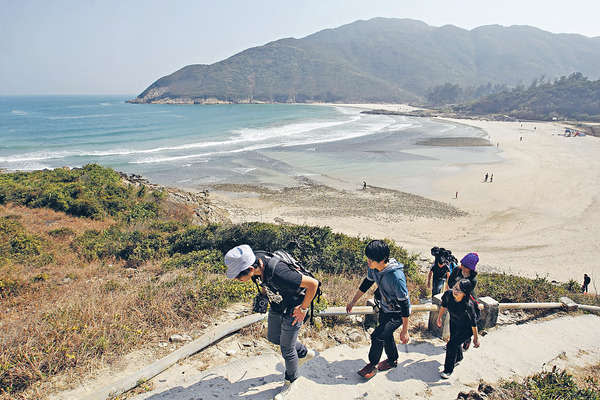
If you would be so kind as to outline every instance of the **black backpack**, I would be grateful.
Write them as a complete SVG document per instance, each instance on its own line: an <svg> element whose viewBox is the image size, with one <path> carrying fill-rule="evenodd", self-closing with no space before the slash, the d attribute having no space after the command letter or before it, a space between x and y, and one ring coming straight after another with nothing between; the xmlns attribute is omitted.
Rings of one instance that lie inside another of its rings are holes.
<svg viewBox="0 0 600 400"><path fill-rule="evenodd" d="M279 262L283 262L285 264L291 269L298 272L303 275L305 275L317 280L318 284L317 290L315 295L311 301L311 307L310 314L306 315L304 322L310 317L310 323L313 324L314 316L314 300L320 301L320 297L322 293L321 288L321 282L316 278L312 272L308 270L291 255L286 251L282 250L278 250L272 253L272 256L268 263L268 271L270 271L270 276L265 276L265 284L269 284L273 277L275 267ZM304 292L304 289L300 290Z"/></svg>
<svg viewBox="0 0 600 400"><path fill-rule="evenodd" d="M479 307L479 303L471 293L469 296L469 302L472 302L472 305L474 309L476 320L474 321L478 327L479 327L481 319L481 311Z"/></svg>

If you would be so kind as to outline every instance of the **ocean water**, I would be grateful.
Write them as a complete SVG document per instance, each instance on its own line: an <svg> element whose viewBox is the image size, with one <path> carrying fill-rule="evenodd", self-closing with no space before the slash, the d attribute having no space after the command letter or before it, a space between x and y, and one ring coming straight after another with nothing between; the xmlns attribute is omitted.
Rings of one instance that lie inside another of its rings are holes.
<svg viewBox="0 0 600 400"><path fill-rule="evenodd" d="M455 148L438 148L417 145L420 140L437 137L485 137L486 133L474 128L418 118L361 114L359 109L350 107L276 104L230 105L142 105L124 103L130 96L0 96L0 170L32 170L65 166L78 167L90 163L98 163L128 173L137 173L157 183L191 189L213 184L234 183L289 185L297 183L299 177L307 177L343 187L354 187L365 179L371 184L419 192L427 192L423 181L443 171L449 172L454 162L488 162L497 158L496 149L489 147Z"/></svg>

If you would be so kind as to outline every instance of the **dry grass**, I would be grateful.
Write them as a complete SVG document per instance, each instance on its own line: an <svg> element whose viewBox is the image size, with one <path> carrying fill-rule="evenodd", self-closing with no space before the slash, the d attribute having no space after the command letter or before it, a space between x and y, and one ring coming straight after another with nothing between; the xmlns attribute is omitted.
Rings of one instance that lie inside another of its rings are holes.
<svg viewBox="0 0 600 400"><path fill-rule="evenodd" d="M5 263L0 265L0 280L17 282L19 290L0 299L0 399L42 399L46 397L48 380L58 375L67 373L74 377L104 363L109 363L133 350L158 341L164 341L173 333L188 332L210 318L218 310L206 306L206 295L201 293L215 277L209 275L200 280L193 272L185 271L163 275L161 266L149 263L135 270L124 268L124 264L108 261L85 262L71 248L71 241L75 235L90 229L105 230L112 221L97 221L73 217L46 209L31 209L3 205L0 209L0 217L11 215L29 232L41 237L45 251L52 255L52 261L44 265Z"/></svg>

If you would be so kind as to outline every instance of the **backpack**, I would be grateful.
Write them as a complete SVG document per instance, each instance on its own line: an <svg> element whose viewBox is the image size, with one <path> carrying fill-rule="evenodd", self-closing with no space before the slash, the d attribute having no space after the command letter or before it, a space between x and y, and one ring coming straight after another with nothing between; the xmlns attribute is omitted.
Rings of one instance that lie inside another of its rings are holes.
<svg viewBox="0 0 600 400"><path fill-rule="evenodd" d="M314 316L314 304L315 298L319 301L322 293L321 288L321 282L316 278L312 272L308 270L301 264L290 254L283 250L278 250L273 252L268 264L271 275L264 277L267 285L272 279L274 273L275 267L279 262L283 262L285 264L291 269L298 272L303 275L305 275L317 280L318 284L317 291L311 302L310 316L307 312L304 322L310 318L310 323L313 324Z"/></svg>
<svg viewBox="0 0 600 400"><path fill-rule="evenodd" d="M475 313L475 317L476 317L474 321L479 329L479 323L481 320L481 311L479 307L479 303L472 294L468 295L470 296L469 301L472 302Z"/></svg>

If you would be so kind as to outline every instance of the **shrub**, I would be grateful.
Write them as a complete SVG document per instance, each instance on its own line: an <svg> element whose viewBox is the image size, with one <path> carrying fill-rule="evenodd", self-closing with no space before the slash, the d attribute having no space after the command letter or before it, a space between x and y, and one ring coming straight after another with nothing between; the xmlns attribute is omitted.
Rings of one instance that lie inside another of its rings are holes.
<svg viewBox="0 0 600 400"><path fill-rule="evenodd" d="M52 170L0 174L0 204L11 202L29 207L45 207L80 217L100 219L110 216L122 218L129 222L137 222L155 218L158 214L159 207L165 196L162 190L152 191L145 189L139 189L135 191L134 187L122 181L121 176L115 171L92 163L83 167L69 170L60 168Z"/></svg>
<svg viewBox="0 0 600 400"><path fill-rule="evenodd" d="M287 250L304 265L311 270L333 273L356 273L365 271L365 264L364 249L370 239L362 239L332 232L329 227L314 227L301 225L285 226L263 223L245 223L232 225L208 225L190 228L169 236L170 254L182 254L205 249L214 249L224 253L231 248L240 244L248 244L254 249L273 251L279 249ZM418 274L414 256L409 256L407 252L392 242L388 241L391 247L391 256L396 258L405 265L405 271L409 277L414 277Z"/></svg>
<svg viewBox="0 0 600 400"><path fill-rule="evenodd" d="M64 238L69 236L73 236L77 233L72 229L67 227L61 227L63 228L58 228L47 232L49 236L60 238Z"/></svg>
<svg viewBox="0 0 600 400"><path fill-rule="evenodd" d="M163 233L157 232L147 232L135 231L129 232L123 231L117 226L114 226L102 232L94 230L90 230L85 232L74 240L72 244L75 250L87 260L103 259L108 258L120 259L126 261L129 266L138 266L144 262L154 259L160 259L167 255L167 239Z"/></svg>
<svg viewBox="0 0 600 400"><path fill-rule="evenodd" d="M164 271L187 268L190 269L195 269L200 272L210 272L223 273L226 269L223 263L223 256L221 252L214 250L201 250L199 251L194 251L184 255L178 254L175 255L163 263L162 267Z"/></svg>
<svg viewBox="0 0 600 400"><path fill-rule="evenodd" d="M29 262L37 264L47 264L52 260L51 256L43 251L43 247L44 243L43 239L35 235L28 233L22 225L16 219L8 217L0 217L0 265L10 261L17 262Z"/></svg>
<svg viewBox="0 0 600 400"><path fill-rule="evenodd" d="M545 371L534 375L525 379L523 383L514 381L504 383L502 387L510 398L519 398L537 400L551 400L555 399L568 400L583 399L596 400L600 400L600 387L594 379L587 379L585 385L578 386L572 375L564 371L560 371L553 367L552 371Z"/></svg>

